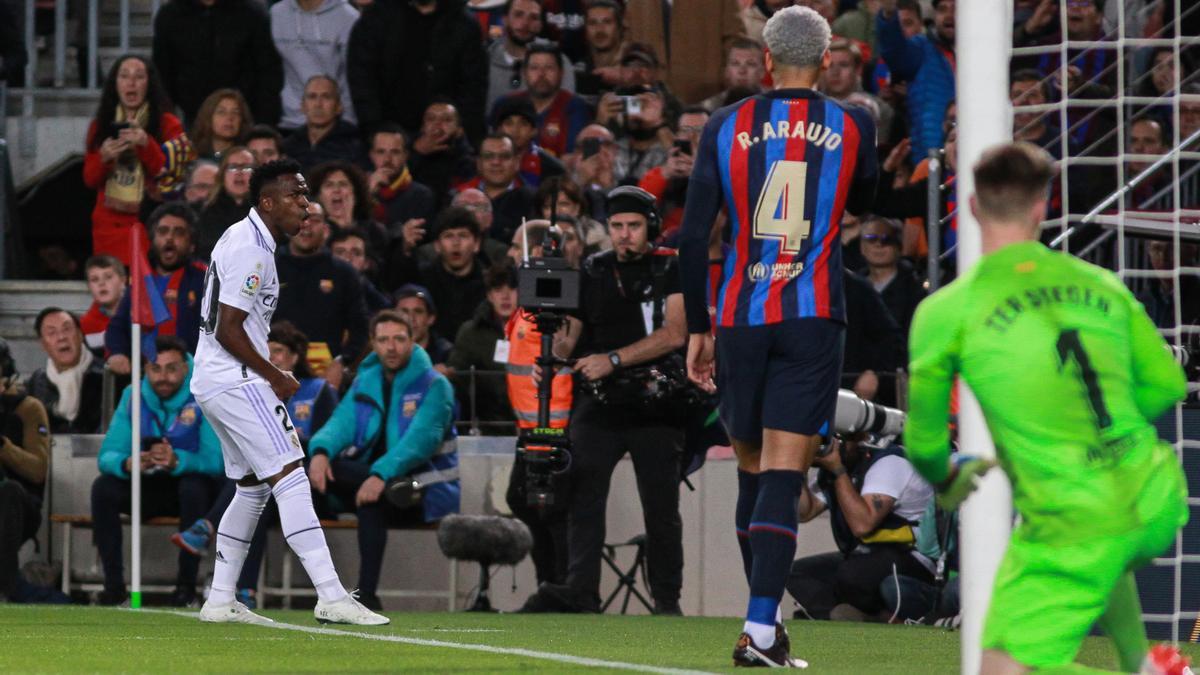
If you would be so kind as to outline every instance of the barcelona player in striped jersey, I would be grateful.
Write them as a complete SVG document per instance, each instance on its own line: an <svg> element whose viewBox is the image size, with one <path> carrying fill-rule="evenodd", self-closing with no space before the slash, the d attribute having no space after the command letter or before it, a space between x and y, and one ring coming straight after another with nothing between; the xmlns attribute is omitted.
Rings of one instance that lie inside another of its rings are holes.
<svg viewBox="0 0 1200 675"><path fill-rule="evenodd" d="M874 125L865 111L846 107L812 90L829 62L830 26L815 10L792 6L775 13L764 28L765 60L776 88L715 112L703 131L688 191L679 256L689 332L688 376L704 389L721 393L721 416L738 455L739 492L735 525L751 590L745 626L733 653L735 666L806 666L790 656L790 645L778 612L796 546L797 502L806 472L833 415L840 376L845 316L839 227L844 211L863 213L872 205L877 175ZM713 319L708 312L706 279L708 240L714 220L722 207L728 212L730 249L724 262ZM716 319L715 341L710 325Z"/></svg>

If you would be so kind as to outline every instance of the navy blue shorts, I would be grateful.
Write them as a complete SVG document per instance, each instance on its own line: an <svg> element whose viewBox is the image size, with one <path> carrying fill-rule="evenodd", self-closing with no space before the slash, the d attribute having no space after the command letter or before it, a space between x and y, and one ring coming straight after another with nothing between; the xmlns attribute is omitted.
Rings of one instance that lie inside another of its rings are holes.
<svg viewBox="0 0 1200 675"><path fill-rule="evenodd" d="M761 442L763 429L767 428L807 435L825 433L835 410L841 373L845 328L840 324L826 319L802 318L761 326L718 327L716 335L716 366L721 418L731 438L747 442Z"/></svg>

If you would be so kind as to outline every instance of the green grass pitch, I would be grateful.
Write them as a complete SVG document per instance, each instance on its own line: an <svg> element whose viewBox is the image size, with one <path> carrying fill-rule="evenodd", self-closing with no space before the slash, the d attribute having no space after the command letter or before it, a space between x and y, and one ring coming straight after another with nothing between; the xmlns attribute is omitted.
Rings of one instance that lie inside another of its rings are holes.
<svg viewBox="0 0 1200 675"><path fill-rule="evenodd" d="M209 625L169 611L143 611L81 607L49 608L0 605L0 672L428 672L469 671L484 672L577 671L606 666L589 660L606 661L609 668L658 673L668 669L712 671L731 670L729 656L741 622L733 619L687 617L390 613L392 625L378 628L320 628L308 611L266 611L274 620L316 631L309 632L243 625ZM796 655L809 661L813 673L958 673L958 634L935 628L794 621L788 623ZM1090 637L1083 649L1080 661L1096 667L1111 667L1116 662L1107 641ZM1193 657L1200 655L1196 645L1186 646ZM390 636L384 641L363 635Z"/></svg>

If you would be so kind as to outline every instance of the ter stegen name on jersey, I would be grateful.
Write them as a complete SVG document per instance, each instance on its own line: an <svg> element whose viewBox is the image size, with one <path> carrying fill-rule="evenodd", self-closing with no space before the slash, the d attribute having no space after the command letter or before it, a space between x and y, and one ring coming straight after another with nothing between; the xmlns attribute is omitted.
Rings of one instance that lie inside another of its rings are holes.
<svg viewBox="0 0 1200 675"><path fill-rule="evenodd" d="M993 309L984 323L986 327L1001 334L1005 333L1025 311L1058 305L1071 305L1083 308L1089 308L1107 316L1111 309L1111 300L1102 292L1089 287L1071 284L1067 285L1041 286L1025 290L1019 294L1010 295Z"/></svg>
<svg viewBox="0 0 1200 675"><path fill-rule="evenodd" d="M788 120L780 120L773 123L769 121L762 124L761 134L757 136L751 136L750 132L741 132L736 135L735 141L745 150L756 144L764 141L780 139L784 140L791 139L804 140L818 147L823 146L828 151L832 151L841 145L843 137L820 123L810 123L806 124L804 120L796 120L794 124Z"/></svg>

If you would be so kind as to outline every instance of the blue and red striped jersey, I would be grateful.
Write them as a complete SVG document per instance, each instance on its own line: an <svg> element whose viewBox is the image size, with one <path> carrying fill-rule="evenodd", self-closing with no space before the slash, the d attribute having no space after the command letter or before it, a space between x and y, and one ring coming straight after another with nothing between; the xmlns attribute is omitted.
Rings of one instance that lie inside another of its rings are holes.
<svg viewBox="0 0 1200 675"><path fill-rule="evenodd" d="M706 125L699 145L688 191L679 253L690 333L706 332L710 324L704 282L711 226L722 208L728 213L730 249L725 259L715 307L718 326L762 325L811 316L844 322L840 225L844 212L865 213L873 203L878 172L873 121L865 110L845 106L810 89L780 89L751 97L716 112Z"/></svg>

